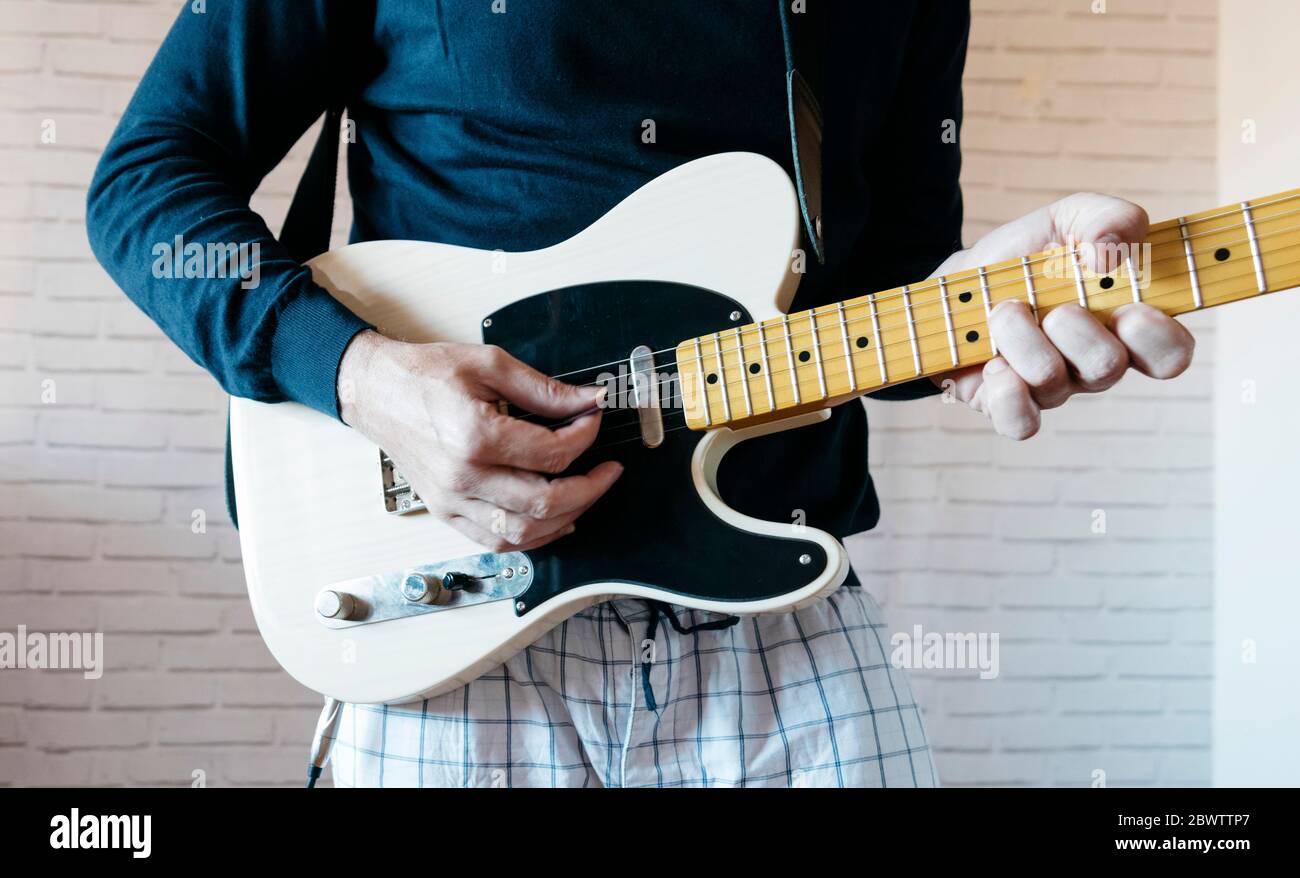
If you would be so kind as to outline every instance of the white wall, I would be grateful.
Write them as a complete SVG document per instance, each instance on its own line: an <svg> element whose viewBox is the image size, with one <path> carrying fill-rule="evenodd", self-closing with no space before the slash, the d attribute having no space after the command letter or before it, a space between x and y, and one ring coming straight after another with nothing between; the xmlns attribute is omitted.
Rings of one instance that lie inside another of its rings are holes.
<svg viewBox="0 0 1300 878"><path fill-rule="evenodd" d="M1197 364L1180 380L1161 384L1133 374L1105 396L1074 398L1061 410L1045 413L1043 434L1021 445L991 436L983 419L958 405L870 403L873 460L885 513L879 532L851 541L854 564L885 606L891 631L996 632L1001 640L1001 677L986 683L961 670L928 671L912 675L945 784L1089 785L1099 769L1110 786L1206 784L1210 775L1212 482L1211 362L1215 357L1212 322L1203 315L1187 321L1198 337ZM1075 190L1097 189L1138 200L1156 220L1215 206L1215 43L1217 6L1214 0L1108 0L1106 15L1094 15L1081 0L975 0L963 139L968 243L993 226ZM1095 536L1089 528L1096 508L1107 512L1107 534Z"/></svg>
<svg viewBox="0 0 1300 878"><path fill-rule="evenodd" d="M1297 386L1300 341L1300 295L1288 293L1225 309L1218 314L1219 362L1215 380L1216 474L1215 664L1213 777L1215 784L1300 786L1300 760L1294 753L1300 734L1300 653L1297 649L1297 625L1300 618L1300 576L1296 551L1300 528L1300 390ZM1291 0L1224 0L1220 41L1219 181L1224 203L1300 187L1300 77L1296 69L1295 43L1300 34L1300 6ZM1243 137L1243 124L1255 126L1254 143Z"/></svg>
<svg viewBox="0 0 1300 878"><path fill-rule="evenodd" d="M103 632L106 671L98 681L63 672L0 671L0 785L190 785L197 770L210 786L301 784L301 765L319 707L319 697L287 677L263 645L248 607L236 534L227 520L221 491L226 401L215 382L190 362L113 284L92 259L84 229L85 189L99 154L157 46L183 4L176 0L6 0L0 10L0 630ZM260 189L253 205L278 229L314 139L307 135ZM206 533L190 530L194 509L206 512ZM55 142L41 140L46 119L55 124ZM46 380L57 390L53 402L41 402ZM335 230L348 222L345 204Z"/></svg>

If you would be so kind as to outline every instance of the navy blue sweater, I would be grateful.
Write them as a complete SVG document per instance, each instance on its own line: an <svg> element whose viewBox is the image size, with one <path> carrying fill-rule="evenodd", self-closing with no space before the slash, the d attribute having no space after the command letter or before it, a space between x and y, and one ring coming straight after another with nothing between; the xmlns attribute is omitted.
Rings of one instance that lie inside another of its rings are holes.
<svg viewBox="0 0 1300 878"><path fill-rule="evenodd" d="M327 105L343 97L356 128L347 168L355 212L351 240L415 239L510 251L541 248L576 234L644 182L692 158L733 149L763 153L792 171L778 0L508 0L503 14L488 0L210 0L201 14L186 5L145 75L99 164L88 197L88 229L94 252L119 285L181 348L232 394L267 401L294 400L337 417L337 365L350 338L366 324L315 285L248 205L253 191ZM907 0L878 4L807 0L827 8L792 16L798 57L817 87L825 118L824 166L826 262L805 276L795 306L806 307L923 278L960 244L959 148L944 132L961 121L960 83L970 14L963 0ZM741 511L787 520L801 508L809 523L841 535L874 526L879 511L866 467L866 421L861 406L842 406L826 424L741 445L724 464L720 485ZM158 278L156 244L185 241L258 243L260 282L250 289L237 278ZM780 461L789 490L786 496L746 489L749 476ZM928 383L881 392L884 398L905 399L933 392ZM645 119L655 119L655 143L641 138Z"/></svg>

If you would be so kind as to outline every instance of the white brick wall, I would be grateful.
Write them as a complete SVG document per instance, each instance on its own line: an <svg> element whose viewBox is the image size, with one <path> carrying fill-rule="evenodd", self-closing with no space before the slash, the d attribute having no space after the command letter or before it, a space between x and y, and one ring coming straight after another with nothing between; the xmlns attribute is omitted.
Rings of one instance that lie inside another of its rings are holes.
<svg viewBox="0 0 1300 878"><path fill-rule="evenodd" d="M225 514L221 483L226 402L218 387L162 336L93 262L83 229L85 189L95 162L147 62L181 6L175 2L56 2L0 0L0 517L0 630L102 630L108 669L98 682L74 673L0 671L0 784L191 784L196 770L212 785L299 783L319 698L281 672L255 632L239 564L238 540ZM255 206L278 228L315 133L307 135L257 195ZM44 119L55 120L57 143L40 142ZM207 533L191 532L193 510L207 513ZM53 379L57 402L42 404L42 381ZM345 236L349 209L341 204L335 235Z"/></svg>
<svg viewBox="0 0 1300 878"><path fill-rule="evenodd" d="M1199 340L1198 363L1181 380L1165 385L1133 374L1105 396L1079 398L1045 416L1041 436L1021 445L992 437L983 419L960 405L871 403L872 459L885 513L879 530L849 543L856 567L885 606L891 631L982 632L999 634L1001 675L989 682L963 670L914 671L913 682L926 715L941 776L947 784L1088 785L1099 768L1110 785L1204 784L1209 780L1209 721L1211 674L1211 321L1189 320ZM1215 1L1108 0L1105 14L1093 14L1090 0L977 0L965 86L964 169L968 244L998 224L1076 190L1102 190L1139 201L1156 220L1215 205ZM1091 533L1095 509L1106 511L1106 535Z"/></svg>
<svg viewBox="0 0 1300 878"><path fill-rule="evenodd" d="M82 226L84 190L100 149L179 4L157 0L0 0L0 630L93 630L105 633L108 671L96 682L72 673L0 671L0 784L190 784L196 770L212 785L298 783L318 699L279 671L257 636L244 593L236 535L226 520L220 486L225 403L218 388L160 335L93 264ZM914 682L928 716L942 775L948 783L1084 784L1101 767L1112 784L1200 782L1208 777L1210 472L1207 333L1202 327L1202 359L1192 374L1167 388L1133 377L1107 399L1081 400L1046 418L1045 436L1021 447L989 438L976 415L932 403L872 406L873 456L886 511L880 532L852 541L855 560L899 629L999 632L1003 675L983 684L955 672L918 672ZM1159 217L1213 202L1213 3L1208 0L1109 0L1106 16L1091 16L1087 0L978 0L967 90L967 238L1076 188L1102 188L1140 199ZM254 203L277 228L311 141L310 134L265 184ZM1089 534L1092 509L1108 510L1108 536ZM45 118L57 124L57 143L40 143ZM189 529L194 509L207 512L207 533ZM41 402L50 379L57 401Z"/></svg>

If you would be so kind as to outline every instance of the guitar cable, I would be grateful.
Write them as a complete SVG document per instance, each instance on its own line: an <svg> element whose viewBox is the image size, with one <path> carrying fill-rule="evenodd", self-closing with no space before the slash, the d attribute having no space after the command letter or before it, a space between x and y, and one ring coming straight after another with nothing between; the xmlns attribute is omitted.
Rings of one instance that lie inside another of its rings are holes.
<svg viewBox="0 0 1300 878"><path fill-rule="evenodd" d="M335 739L335 731L339 720L341 703L335 699L327 696L317 724L311 747L311 757L308 768L306 788L314 788L329 759Z"/></svg>

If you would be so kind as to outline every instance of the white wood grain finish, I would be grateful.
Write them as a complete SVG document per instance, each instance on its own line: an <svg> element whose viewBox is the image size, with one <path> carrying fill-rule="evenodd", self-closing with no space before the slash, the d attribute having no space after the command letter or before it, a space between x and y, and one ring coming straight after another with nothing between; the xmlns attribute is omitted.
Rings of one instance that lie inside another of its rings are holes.
<svg viewBox="0 0 1300 878"><path fill-rule="evenodd" d="M580 609L616 595L669 598L675 603L720 612L747 613L788 609L840 585L848 569L842 547L830 536L808 528L800 535L826 546L831 568L809 571L809 584L786 601L717 605L620 584L595 585L569 592L519 619L507 600L337 631L317 624L312 609L314 595L328 583L481 552L482 548L428 514L390 516L381 505L375 444L338 422L298 404L267 404L234 398L231 410L231 434L243 558L253 610L261 633L278 661L302 684L348 702L399 702L461 686L501 662ZM533 293L577 284L616 279L651 279L698 285L731 296L762 321L786 312L798 281L789 264L798 239L798 215L792 186L780 167L757 155L732 153L695 160L647 184L582 233L560 244L533 252L502 254L428 243L384 241L352 245L323 255L309 264L316 279L337 298L388 335L414 341L480 342L482 316ZM697 487L714 513L746 529L782 534L789 524L756 522L729 510L716 495L711 475L725 451L747 437L803 423L799 418L736 432L723 430L702 440L691 473L682 472L681 491Z"/></svg>

